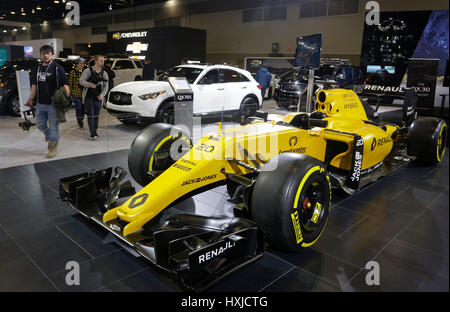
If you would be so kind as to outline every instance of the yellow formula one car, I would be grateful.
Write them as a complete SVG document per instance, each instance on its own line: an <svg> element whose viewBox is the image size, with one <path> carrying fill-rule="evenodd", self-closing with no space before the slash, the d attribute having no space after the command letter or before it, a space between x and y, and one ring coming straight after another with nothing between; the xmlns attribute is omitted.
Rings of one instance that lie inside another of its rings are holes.
<svg viewBox="0 0 450 312"><path fill-rule="evenodd" d="M154 124L144 129L132 143L128 158L130 174L143 188L136 194L129 181L121 183L126 173L122 168L109 168L66 178L60 180L60 197L81 213L93 220L157 265L177 275L184 285L192 289L201 290L234 271L262 256L265 243L282 250L294 252L314 244L324 230L330 208L332 188L338 188L350 193L414 160L435 164L441 161L446 150L447 128L445 122L435 118L413 118L414 107L405 107L404 121L394 125L369 119L370 108L362 103L352 90L332 89L320 91L317 95L316 110L311 113L294 113L267 121L267 114L252 118L246 125L224 130L219 126L218 132L202 137L193 147L187 135L179 128L166 124ZM180 214L167 216L170 207L188 197L226 183L231 202L235 203L234 218ZM117 199L128 197L122 204Z"/></svg>

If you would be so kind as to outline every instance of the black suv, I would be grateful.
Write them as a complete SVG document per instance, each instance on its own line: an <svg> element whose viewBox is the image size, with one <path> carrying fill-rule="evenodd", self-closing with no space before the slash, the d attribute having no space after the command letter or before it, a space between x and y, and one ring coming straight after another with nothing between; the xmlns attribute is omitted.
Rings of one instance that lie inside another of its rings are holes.
<svg viewBox="0 0 450 312"><path fill-rule="evenodd" d="M21 71L21 70L30 72L40 64L40 59L26 58L10 62L6 62L0 69L0 114L6 114L14 116L20 116L20 104L17 86L16 71ZM55 61L63 67L67 75L67 77L72 69L76 68L75 61L63 59L55 59Z"/></svg>
<svg viewBox="0 0 450 312"><path fill-rule="evenodd" d="M20 106L17 85L16 75L16 71L20 71L22 70L30 72L34 68L41 62L37 59L28 58L26 59L19 59L15 61L10 62L6 62L0 69L0 114L8 114L14 116L20 116Z"/></svg>

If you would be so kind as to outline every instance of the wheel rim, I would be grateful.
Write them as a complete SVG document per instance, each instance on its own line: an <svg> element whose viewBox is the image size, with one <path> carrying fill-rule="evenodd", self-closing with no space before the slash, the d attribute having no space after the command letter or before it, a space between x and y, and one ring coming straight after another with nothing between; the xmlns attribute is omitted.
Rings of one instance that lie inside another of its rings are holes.
<svg viewBox="0 0 450 312"><path fill-rule="evenodd" d="M18 115L20 114L20 104L19 97L17 96L15 96L12 101L11 106L13 112Z"/></svg>
<svg viewBox="0 0 450 312"><path fill-rule="evenodd" d="M174 163L179 159L174 159L175 155L173 148L174 148L174 143L179 139L186 143L181 144L175 147L177 151L178 156L185 154L182 152L184 147L188 146L191 147L189 142L187 138L183 136L181 138L169 136L161 142L164 142L154 150L152 155L150 159L149 167L149 171L151 175L155 178L163 171L170 167Z"/></svg>
<svg viewBox="0 0 450 312"><path fill-rule="evenodd" d="M246 119L252 116L255 116L256 112L255 105L257 104L250 102L252 103L249 103L243 104L241 111L241 121L240 119L241 124L245 123Z"/></svg>
<svg viewBox="0 0 450 312"><path fill-rule="evenodd" d="M319 226L324 216L326 202L325 199L325 190L322 184L318 181L314 181L306 188L305 193L303 197L300 202L301 204L300 211L301 209L300 217L300 221L305 232L314 232Z"/></svg>

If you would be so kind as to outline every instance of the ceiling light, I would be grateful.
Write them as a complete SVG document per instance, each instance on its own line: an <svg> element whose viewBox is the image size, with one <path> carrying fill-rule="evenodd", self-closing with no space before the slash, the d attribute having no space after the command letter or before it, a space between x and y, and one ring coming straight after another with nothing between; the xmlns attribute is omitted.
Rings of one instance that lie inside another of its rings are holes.
<svg viewBox="0 0 450 312"><path fill-rule="evenodd" d="M32 9L32 14L36 13L35 12L35 11L36 10Z"/></svg>
<svg viewBox="0 0 450 312"><path fill-rule="evenodd" d="M22 30L27 30L27 28L28 27L24 26L23 25Z"/></svg>
<svg viewBox="0 0 450 312"><path fill-rule="evenodd" d="M0 16L0 19L4 19L4 17L2 16Z"/></svg>
<svg viewBox="0 0 450 312"><path fill-rule="evenodd" d="M112 4L110 4L108 8L108 10L110 10L111 12L112 8Z"/></svg>
<svg viewBox="0 0 450 312"><path fill-rule="evenodd" d="M18 29L14 28L13 31L16 32L17 30Z"/></svg>
<svg viewBox="0 0 450 312"><path fill-rule="evenodd" d="M21 15L25 16L27 14L25 12L21 12Z"/></svg>
<svg viewBox="0 0 450 312"><path fill-rule="evenodd" d="M58 4L59 2L59 0L54 0L54 3Z"/></svg>
<svg viewBox="0 0 450 312"><path fill-rule="evenodd" d="M3 33L7 33L7 30L3 30Z"/></svg>
<svg viewBox="0 0 450 312"><path fill-rule="evenodd" d="M36 8L37 10L41 10L41 8L38 4Z"/></svg>
<svg viewBox="0 0 450 312"><path fill-rule="evenodd" d="M11 11L10 14L14 15L16 13L13 11Z"/></svg>

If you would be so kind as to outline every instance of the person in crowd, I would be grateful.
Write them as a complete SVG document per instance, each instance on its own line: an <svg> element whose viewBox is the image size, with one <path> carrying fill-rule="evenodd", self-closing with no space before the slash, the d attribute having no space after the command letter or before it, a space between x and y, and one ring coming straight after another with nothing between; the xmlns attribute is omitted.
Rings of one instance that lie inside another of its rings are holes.
<svg viewBox="0 0 450 312"><path fill-rule="evenodd" d="M266 67L262 67L257 71L255 79L261 86L262 99L264 100L266 92L266 91L270 86L271 79L271 75L269 71Z"/></svg>
<svg viewBox="0 0 450 312"><path fill-rule="evenodd" d="M142 76L142 80L154 80L155 76L155 69L153 65L150 60L150 56L146 56L144 64Z"/></svg>
<svg viewBox="0 0 450 312"><path fill-rule="evenodd" d="M99 137L97 132L98 126L99 116L103 101L108 91L108 74L103 69L104 61L105 61L104 57L100 55L96 55L94 58L94 65L85 69L82 73L79 81L81 86L83 86L82 99L86 110L91 140L95 140Z"/></svg>
<svg viewBox="0 0 450 312"><path fill-rule="evenodd" d="M75 105L76 115L79 129L84 130L84 121L83 123L85 112L85 108L82 101L82 93L83 87L78 83L84 68L85 62L84 58L78 58L75 62L77 67L71 71L69 75L69 86L71 93L72 99Z"/></svg>
<svg viewBox="0 0 450 312"><path fill-rule="evenodd" d="M32 107L34 98L37 97L36 112L36 124L39 130L43 132L46 142L48 142L48 152L47 157L52 158L56 156L57 152L57 147L59 139L59 121L56 108L52 103L52 97L59 88L63 87L68 97L70 96L70 90L68 85L68 81L63 68L53 61L54 55L54 48L49 45L45 45L40 48L40 55L42 62L39 66L32 70L30 77L31 86L30 95L25 105Z"/></svg>
<svg viewBox="0 0 450 312"><path fill-rule="evenodd" d="M104 69L105 71L108 75L108 91L106 95L106 99L107 97L107 96L113 87L114 85L114 80L116 76L114 71L111 69L112 63L113 62L106 62L104 66Z"/></svg>

